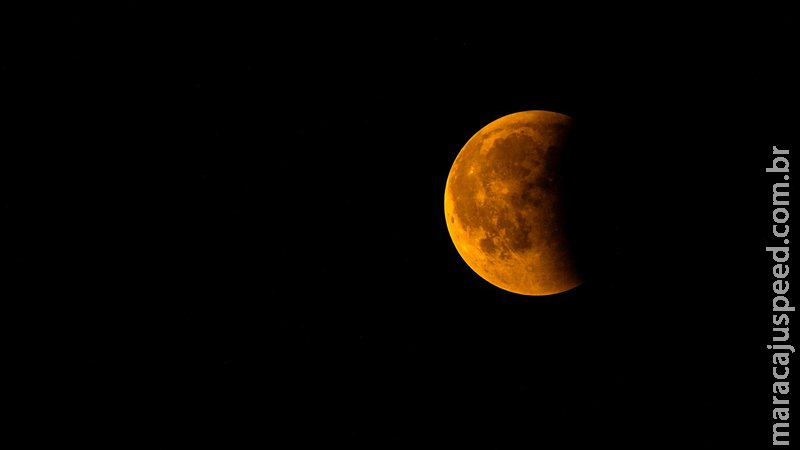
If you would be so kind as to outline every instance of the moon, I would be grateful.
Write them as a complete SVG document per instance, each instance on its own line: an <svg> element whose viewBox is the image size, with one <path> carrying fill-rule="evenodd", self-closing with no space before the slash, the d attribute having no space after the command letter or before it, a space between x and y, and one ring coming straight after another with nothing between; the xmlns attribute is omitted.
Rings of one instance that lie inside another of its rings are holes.
<svg viewBox="0 0 800 450"><path fill-rule="evenodd" d="M564 292L581 284L565 229L560 163L573 120L569 116L549 111L524 111L505 116L485 126L468 141L455 159L446 182L444 208L447 228L458 253L477 274L493 285L516 294L542 296Z"/></svg>

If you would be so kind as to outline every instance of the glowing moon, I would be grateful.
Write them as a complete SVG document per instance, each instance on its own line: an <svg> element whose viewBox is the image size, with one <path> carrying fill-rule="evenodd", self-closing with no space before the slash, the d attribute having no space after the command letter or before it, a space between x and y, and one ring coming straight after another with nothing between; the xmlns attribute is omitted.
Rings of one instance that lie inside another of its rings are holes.
<svg viewBox="0 0 800 450"><path fill-rule="evenodd" d="M485 280L505 290L524 295L548 295L566 291L579 285L582 281L577 273L564 228L560 175L558 165L573 120L568 116L548 111L525 111L503 117L484 127L469 140L454 161L446 183L444 208L447 227L458 252L468 265Z"/></svg>

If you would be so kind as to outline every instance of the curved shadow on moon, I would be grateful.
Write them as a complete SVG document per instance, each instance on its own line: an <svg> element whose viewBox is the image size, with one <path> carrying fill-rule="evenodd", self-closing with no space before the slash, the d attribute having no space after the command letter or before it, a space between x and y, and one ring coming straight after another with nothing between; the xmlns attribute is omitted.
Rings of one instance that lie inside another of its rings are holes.
<svg viewBox="0 0 800 450"><path fill-rule="evenodd" d="M565 229L570 250L576 265L576 270L584 281L583 285L592 284L607 277L615 269L616 235L619 227L620 205L619 193L615 188L621 175L617 172L611 155L613 143L608 140L608 132L602 128L599 122L590 117L577 116L562 153L561 164L559 168L563 183L562 197Z"/></svg>

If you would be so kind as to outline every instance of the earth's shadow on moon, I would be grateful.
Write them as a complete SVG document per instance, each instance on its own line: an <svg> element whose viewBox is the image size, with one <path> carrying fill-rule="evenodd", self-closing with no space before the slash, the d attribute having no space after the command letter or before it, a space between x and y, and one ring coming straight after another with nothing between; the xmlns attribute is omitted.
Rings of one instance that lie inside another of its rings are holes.
<svg viewBox="0 0 800 450"><path fill-rule="evenodd" d="M598 121L590 116L575 115L573 124L562 152L559 169L562 185L562 210L567 241L578 272L584 282L575 289L583 290L607 279L616 266L617 244L620 215L619 210L620 201L617 188L619 177L605 137L606 133Z"/></svg>

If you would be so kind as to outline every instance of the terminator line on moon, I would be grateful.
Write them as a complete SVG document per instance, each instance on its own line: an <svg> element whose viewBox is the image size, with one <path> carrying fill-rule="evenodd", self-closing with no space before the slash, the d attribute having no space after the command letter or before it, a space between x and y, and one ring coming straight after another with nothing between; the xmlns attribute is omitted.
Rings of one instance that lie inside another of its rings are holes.
<svg viewBox="0 0 800 450"><path fill-rule="evenodd" d="M569 116L547 111L526 111L505 116L484 127L469 140L455 159L446 183L444 208L448 230L459 254L476 273L493 285L514 293L539 296L560 293L578 286L582 281L577 273L564 228L561 201L561 189L558 165L572 121Z"/></svg>

